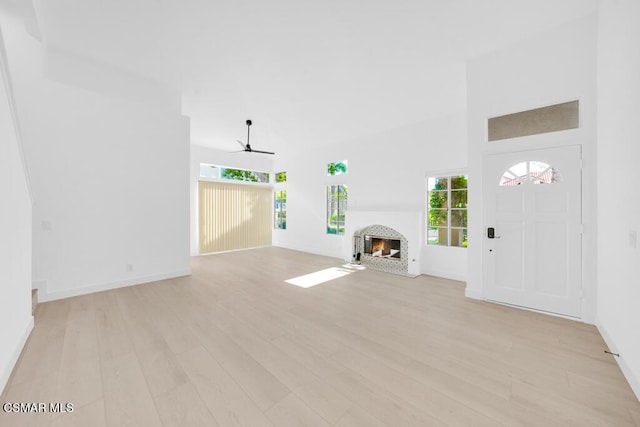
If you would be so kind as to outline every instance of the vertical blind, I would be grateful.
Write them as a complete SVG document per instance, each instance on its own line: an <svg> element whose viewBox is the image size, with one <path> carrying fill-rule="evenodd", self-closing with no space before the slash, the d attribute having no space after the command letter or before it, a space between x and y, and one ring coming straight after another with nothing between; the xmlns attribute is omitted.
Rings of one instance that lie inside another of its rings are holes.
<svg viewBox="0 0 640 427"><path fill-rule="evenodd" d="M199 249L201 254L232 250L271 245L271 212L272 192L271 188L240 184L216 182L199 181Z"/></svg>

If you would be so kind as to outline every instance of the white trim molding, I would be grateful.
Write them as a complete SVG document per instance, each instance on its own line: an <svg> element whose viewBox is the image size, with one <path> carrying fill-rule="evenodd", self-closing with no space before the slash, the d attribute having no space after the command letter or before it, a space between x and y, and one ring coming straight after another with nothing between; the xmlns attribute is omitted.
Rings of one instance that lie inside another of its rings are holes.
<svg viewBox="0 0 640 427"><path fill-rule="evenodd" d="M466 275L447 272L445 271L429 269L423 269L421 273L422 275L426 275L452 280L463 282L467 281Z"/></svg>
<svg viewBox="0 0 640 427"><path fill-rule="evenodd" d="M46 288L39 298L39 302L44 302L73 297L98 292L142 284L157 281L175 278L190 275L192 270L186 269L172 272L161 273L153 275L133 278L99 284L94 284L77 288L68 289L50 292Z"/></svg>
<svg viewBox="0 0 640 427"><path fill-rule="evenodd" d="M468 286L465 290L465 297L478 300L485 300L482 292L477 290L469 289Z"/></svg>

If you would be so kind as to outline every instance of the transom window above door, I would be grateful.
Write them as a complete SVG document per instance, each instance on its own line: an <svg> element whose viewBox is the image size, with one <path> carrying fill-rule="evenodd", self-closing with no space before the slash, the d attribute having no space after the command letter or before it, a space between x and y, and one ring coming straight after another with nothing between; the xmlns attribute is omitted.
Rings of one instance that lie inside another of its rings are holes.
<svg viewBox="0 0 640 427"><path fill-rule="evenodd" d="M561 179L559 172L555 168L544 162L532 160L515 164L503 172L499 182L499 186L511 186L520 185L527 182L535 184L550 184L559 182Z"/></svg>

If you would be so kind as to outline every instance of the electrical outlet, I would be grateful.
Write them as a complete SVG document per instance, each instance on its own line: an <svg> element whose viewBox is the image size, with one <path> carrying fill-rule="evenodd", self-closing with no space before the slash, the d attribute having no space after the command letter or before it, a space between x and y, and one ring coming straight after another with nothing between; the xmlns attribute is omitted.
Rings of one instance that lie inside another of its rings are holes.
<svg viewBox="0 0 640 427"><path fill-rule="evenodd" d="M126 264L125 267L126 272L133 272L133 268L134 269L132 264Z"/></svg>
<svg viewBox="0 0 640 427"><path fill-rule="evenodd" d="M630 230L629 233L629 245L630 247L635 249L637 246L637 234L635 230Z"/></svg>

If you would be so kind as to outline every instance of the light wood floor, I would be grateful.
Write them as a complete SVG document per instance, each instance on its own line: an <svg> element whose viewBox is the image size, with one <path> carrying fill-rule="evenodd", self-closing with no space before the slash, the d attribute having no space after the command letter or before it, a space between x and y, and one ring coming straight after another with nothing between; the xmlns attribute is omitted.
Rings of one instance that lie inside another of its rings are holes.
<svg viewBox="0 0 640 427"><path fill-rule="evenodd" d="M47 303L38 306L35 328L0 402L72 402L75 409L72 414L0 414L0 426L36 425L41 426L329 426L572 426L640 426L640 405L611 356L604 355L605 344L594 326L464 298L464 284L426 276L411 279L372 271L361 271L306 289L287 284L284 280L339 265L336 260L277 248L262 249L194 258L192 277L163 281Z"/></svg>

